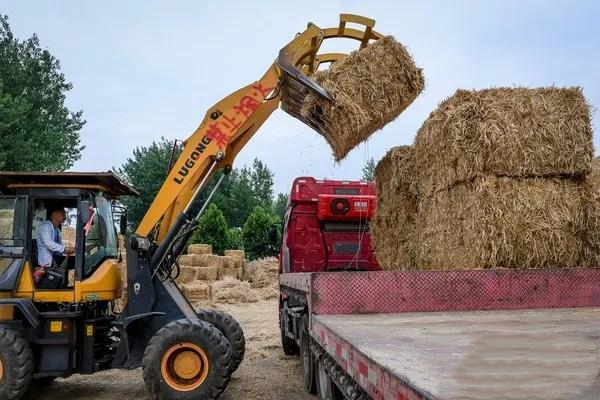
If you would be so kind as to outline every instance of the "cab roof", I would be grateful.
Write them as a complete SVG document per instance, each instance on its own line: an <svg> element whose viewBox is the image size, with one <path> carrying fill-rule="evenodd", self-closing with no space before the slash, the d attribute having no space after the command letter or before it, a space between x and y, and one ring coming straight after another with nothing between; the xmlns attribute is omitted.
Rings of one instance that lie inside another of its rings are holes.
<svg viewBox="0 0 600 400"><path fill-rule="evenodd" d="M17 189L30 188L61 188L84 189L101 191L112 197L117 197L126 195L139 196L138 192L111 171L101 172L28 172L0 171L0 191L5 192L13 192Z"/></svg>

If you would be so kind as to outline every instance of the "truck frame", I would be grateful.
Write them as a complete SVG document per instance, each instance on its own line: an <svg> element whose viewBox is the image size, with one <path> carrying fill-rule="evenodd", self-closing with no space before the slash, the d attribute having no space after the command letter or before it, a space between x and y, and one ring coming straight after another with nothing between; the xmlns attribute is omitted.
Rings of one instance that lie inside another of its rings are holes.
<svg viewBox="0 0 600 400"><path fill-rule="evenodd" d="M313 374L320 399L563 399L596 399L600 397L600 362L598 358L600 322L600 268L567 268L566 269L514 270L387 271L373 272L289 273L280 275L281 294L305 303L309 311L307 318Z"/></svg>

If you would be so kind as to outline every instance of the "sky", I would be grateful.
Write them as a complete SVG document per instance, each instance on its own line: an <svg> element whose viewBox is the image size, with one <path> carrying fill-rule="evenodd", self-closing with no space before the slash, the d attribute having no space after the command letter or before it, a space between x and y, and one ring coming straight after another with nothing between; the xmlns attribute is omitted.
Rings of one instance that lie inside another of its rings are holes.
<svg viewBox="0 0 600 400"><path fill-rule="evenodd" d="M82 142L86 147L72 171L102 171L121 166L137 146L147 146L162 137L185 139L196 129L208 108L226 95L260 78L277 56L279 50L311 21L321 28L337 26L339 13L354 13L376 19L376 31L392 36L408 47L426 78L426 89L404 113L350 153L345 160L336 164L325 139L281 110L277 110L239 155L234 166L248 165L257 156L274 172L275 192L289 192L292 181L296 176L336 179L360 179L365 162L372 157L377 161L392 147L411 143L420 126L441 101L459 89L479 89L497 86L581 86L591 106L600 109L600 1L501 0L473 1L288 1L107 1L99 2L32 0L0 0L0 14L7 14L13 33L22 40L37 33L43 46L61 61L62 72L73 85L65 103L72 110L83 110L87 123L81 131ZM351 50L352 46L335 39L325 50ZM599 121L597 112L592 119L596 129Z"/></svg>

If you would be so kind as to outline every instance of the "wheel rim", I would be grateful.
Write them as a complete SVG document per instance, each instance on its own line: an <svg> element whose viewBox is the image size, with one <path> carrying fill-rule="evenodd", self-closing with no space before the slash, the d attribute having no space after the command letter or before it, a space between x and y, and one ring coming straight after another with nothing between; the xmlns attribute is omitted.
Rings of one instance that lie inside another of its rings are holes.
<svg viewBox="0 0 600 400"><path fill-rule="evenodd" d="M3 377L3 362L1 358L0 359L0 381L2 381Z"/></svg>
<svg viewBox="0 0 600 400"><path fill-rule="evenodd" d="M303 371L304 375L308 377L310 373L310 350L309 350L307 341L305 335L302 335L302 356L303 364L302 362Z"/></svg>
<svg viewBox="0 0 600 400"><path fill-rule="evenodd" d="M163 378L168 385L175 390L187 392L197 389L205 381L209 371L210 365L208 358L204 350L194 343L185 342L174 345L165 352L161 362L161 371Z"/></svg>

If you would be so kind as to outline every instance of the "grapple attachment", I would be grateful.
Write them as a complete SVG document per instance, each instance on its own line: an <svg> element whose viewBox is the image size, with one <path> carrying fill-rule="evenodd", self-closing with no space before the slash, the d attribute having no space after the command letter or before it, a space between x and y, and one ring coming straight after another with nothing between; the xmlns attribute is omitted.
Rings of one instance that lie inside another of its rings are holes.
<svg viewBox="0 0 600 400"><path fill-rule="evenodd" d="M308 115L302 115L301 110L307 95L311 92L330 101L334 101L326 91L311 78L319 68L320 64L333 63L344 58L348 54L331 52L319 53L320 48L326 39L337 38L346 38L355 40L360 42L358 49L362 49L372 40L379 40L383 36L372 29L375 24L374 20L360 16L349 14L341 14L338 27L322 29L310 22L308 28L280 51L276 64L280 69L281 74L280 83L280 90L281 108L294 117L300 120L320 133L324 135L324 119L322 114L317 110ZM348 22L358 25L361 29L352 28L347 26Z"/></svg>

